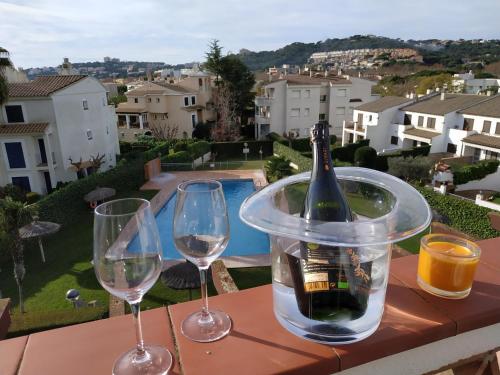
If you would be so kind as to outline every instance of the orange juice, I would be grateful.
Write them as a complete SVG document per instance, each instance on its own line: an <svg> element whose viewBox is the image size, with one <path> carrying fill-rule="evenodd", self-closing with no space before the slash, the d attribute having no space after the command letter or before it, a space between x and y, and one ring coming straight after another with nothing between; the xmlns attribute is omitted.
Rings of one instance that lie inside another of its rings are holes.
<svg viewBox="0 0 500 375"><path fill-rule="evenodd" d="M476 268L478 264L480 250L474 243L454 236L434 234L422 237L419 259L418 270L418 280L421 287L426 290L432 293L452 298L462 298L468 295L472 284Z"/></svg>

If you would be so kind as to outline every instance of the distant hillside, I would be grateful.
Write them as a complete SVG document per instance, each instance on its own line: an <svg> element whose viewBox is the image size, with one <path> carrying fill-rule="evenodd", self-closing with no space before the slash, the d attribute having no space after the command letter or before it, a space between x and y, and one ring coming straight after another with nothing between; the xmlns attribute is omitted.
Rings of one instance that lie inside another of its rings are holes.
<svg viewBox="0 0 500 375"><path fill-rule="evenodd" d="M488 63L500 60L500 40L486 41L487 42L461 40L457 41L443 41L434 39L421 41L415 40L404 41L400 39L394 39L383 37L364 35L356 35L348 38L336 39L329 39L315 43L302 43L296 42L274 51L253 52L243 48L238 55L251 70L261 70L271 66L280 66L285 63L292 64L302 64L306 63L311 54L315 52L368 48L413 48L419 50L424 58L424 62L429 64L440 63L448 67L455 67L473 60L479 60Z"/></svg>

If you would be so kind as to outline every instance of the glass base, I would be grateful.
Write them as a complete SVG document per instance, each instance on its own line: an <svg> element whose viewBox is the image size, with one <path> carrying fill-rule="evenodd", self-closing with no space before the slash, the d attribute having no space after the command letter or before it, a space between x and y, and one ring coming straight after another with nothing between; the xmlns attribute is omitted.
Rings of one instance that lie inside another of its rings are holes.
<svg viewBox="0 0 500 375"><path fill-rule="evenodd" d="M417 282L421 289L435 296L450 299L461 299L465 298L470 294L471 288L469 288L463 291L447 291L436 288L430 285L424 281L417 275Z"/></svg>
<svg viewBox="0 0 500 375"><path fill-rule="evenodd" d="M184 319L181 324L181 331L185 337L193 341L200 342L212 342L220 339L226 336L230 331L232 324L230 317L224 312L216 310L209 310L210 317L204 318L201 311L193 313Z"/></svg>
<svg viewBox="0 0 500 375"><path fill-rule="evenodd" d="M136 348L130 350L117 359L114 365L112 375L166 375L170 369L173 363L172 355L166 348L159 346L151 346L147 345L145 348L145 352L143 355L139 355Z"/></svg>

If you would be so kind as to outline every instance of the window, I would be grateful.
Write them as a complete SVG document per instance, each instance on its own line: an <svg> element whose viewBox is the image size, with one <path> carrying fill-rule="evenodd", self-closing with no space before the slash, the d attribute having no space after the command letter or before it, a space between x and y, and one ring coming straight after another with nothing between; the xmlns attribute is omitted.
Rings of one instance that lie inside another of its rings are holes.
<svg viewBox="0 0 500 375"><path fill-rule="evenodd" d="M12 177L12 184L19 187L24 191L27 192L31 192L29 177L25 176L21 176L23 177Z"/></svg>
<svg viewBox="0 0 500 375"><path fill-rule="evenodd" d="M304 111L304 117L308 117L310 114L310 108L305 108Z"/></svg>
<svg viewBox="0 0 500 375"><path fill-rule="evenodd" d="M427 120L427 128L431 129L435 129L435 120L437 119L430 117L428 117Z"/></svg>
<svg viewBox="0 0 500 375"><path fill-rule="evenodd" d="M91 130L87 130L86 132L87 138L88 140L92 140L93 139L93 135Z"/></svg>
<svg viewBox="0 0 500 375"><path fill-rule="evenodd" d="M499 153L491 151L486 151L485 159L493 159L498 160L499 158Z"/></svg>
<svg viewBox="0 0 500 375"><path fill-rule="evenodd" d="M326 102L327 98L327 95L320 95L320 102Z"/></svg>
<svg viewBox="0 0 500 375"><path fill-rule="evenodd" d="M88 102L85 98L82 103L83 105L83 110L88 110Z"/></svg>
<svg viewBox="0 0 500 375"><path fill-rule="evenodd" d="M368 121L371 122L373 117L372 117L371 113L368 117Z"/></svg>
<svg viewBox="0 0 500 375"><path fill-rule="evenodd" d="M23 110L21 105L5 105L5 110L7 117L7 122L10 123L20 123L24 122Z"/></svg>
<svg viewBox="0 0 500 375"><path fill-rule="evenodd" d="M191 96L191 105L195 105L196 103L196 97L195 96Z"/></svg>
<svg viewBox="0 0 500 375"><path fill-rule="evenodd" d="M418 116L418 125L419 127L423 127L424 117L422 116Z"/></svg>
<svg viewBox="0 0 500 375"><path fill-rule="evenodd" d="M500 135L500 122L497 122L496 124L495 133L496 135Z"/></svg>
<svg viewBox="0 0 500 375"><path fill-rule="evenodd" d="M199 87L202 87L203 85L203 80L200 78L198 79Z"/></svg>
<svg viewBox="0 0 500 375"><path fill-rule="evenodd" d="M184 106L189 106L189 97L184 97Z"/></svg>
<svg viewBox="0 0 500 375"><path fill-rule="evenodd" d="M134 103L138 103L138 98L134 98Z"/></svg>
<svg viewBox="0 0 500 375"><path fill-rule="evenodd" d="M336 107L336 110L335 111L337 115L345 115L345 107Z"/></svg>
<svg viewBox="0 0 500 375"><path fill-rule="evenodd" d="M491 121L484 121L483 123L483 127L482 132L485 133L490 133L491 123Z"/></svg>
<svg viewBox="0 0 500 375"><path fill-rule="evenodd" d="M149 99L147 99L150 104L151 102L152 101L150 97L147 98Z"/></svg>
<svg viewBox="0 0 500 375"><path fill-rule="evenodd" d="M23 151L22 142L7 142L4 144L10 169L26 168L26 164Z"/></svg>
<svg viewBox="0 0 500 375"><path fill-rule="evenodd" d="M362 102L362 99L360 98L353 98L348 101L350 102Z"/></svg>
<svg viewBox="0 0 500 375"><path fill-rule="evenodd" d="M476 148L475 147L474 152L473 160L476 161L480 160L481 153L481 149Z"/></svg>
<svg viewBox="0 0 500 375"><path fill-rule="evenodd" d="M345 97L347 94L346 95L347 91L346 89L338 89L337 92L337 96Z"/></svg>
<svg viewBox="0 0 500 375"><path fill-rule="evenodd" d="M294 98L299 98L301 97L300 92L300 90L292 90L291 93L291 97Z"/></svg>
<svg viewBox="0 0 500 375"><path fill-rule="evenodd" d="M447 148L447 152L450 153L456 154L457 148L457 146L456 145L452 143L448 143Z"/></svg>
<svg viewBox="0 0 500 375"><path fill-rule="evenodd" d="M160 99L158 96L156 99L156 103L160 103Z"/></svg>
<svg viewBox="0 0 500 375"><path fill-rule="evenodd" d="M411 115L405 114L404 117L404 125L411 125Z"/></svg>
<svg viewBox="0 0 500 375"><path fill-rule="evenodd" d="M325 121L326 119L326 114L324 113L320 113L319 116L319 120L321 121Z"/></svg>
<svg viewBox="0 0 500 375"><path fill-rule="evenodd" d="M464 118L464 121L463 130L470 131L472 131L474 123L474 119L466 118Z"/></svg>
<svg viewBox="0 0 500 375"><path fill-rule="evenodd" d="M300 108L292 108L290 112L290 116L293 117L299 117L300 115Z"/></svg>
<svg viewBox="0 0 500 375"><path fill-rule="evenodd" d="M311 94L311 91L309 90L304 90L304 98L310 98Z"/></svg>
<svg viewBox="0 0 500 375"><path fill-rule="evenodd" d="M191 117L193 129L195 127L197 123L196 114L192 114Z"/></svg>
<svg viewBox="0 0 500 375"><path fill-rule="evenodd" d="M389 142L393 145L398 145L398 137L396 136L391 136L391 141Z"/></svg>

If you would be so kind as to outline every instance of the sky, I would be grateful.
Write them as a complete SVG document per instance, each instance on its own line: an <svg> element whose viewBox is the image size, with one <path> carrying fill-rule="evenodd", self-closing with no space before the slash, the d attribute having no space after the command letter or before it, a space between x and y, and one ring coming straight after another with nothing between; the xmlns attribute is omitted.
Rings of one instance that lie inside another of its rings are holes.
<svg viewBox="0 0 500 375"><path fill-rule="evenodd" d="M500 39L500 26L498 22L500 11L500 0L340 0L318 0L312 1L280 0L88 0L0 0L0 46L9 50L13 64L23 68L59 65L66 56L72 62L101 61L107 56L133 61L158 61L174 64L203 60L210 39L218 39L226 52L238 52L242 47L254 51L277 49L293 42L315 42L329 38L340 38L358 34L370 34L403 39L473 39L477 38Z"/></svg>

